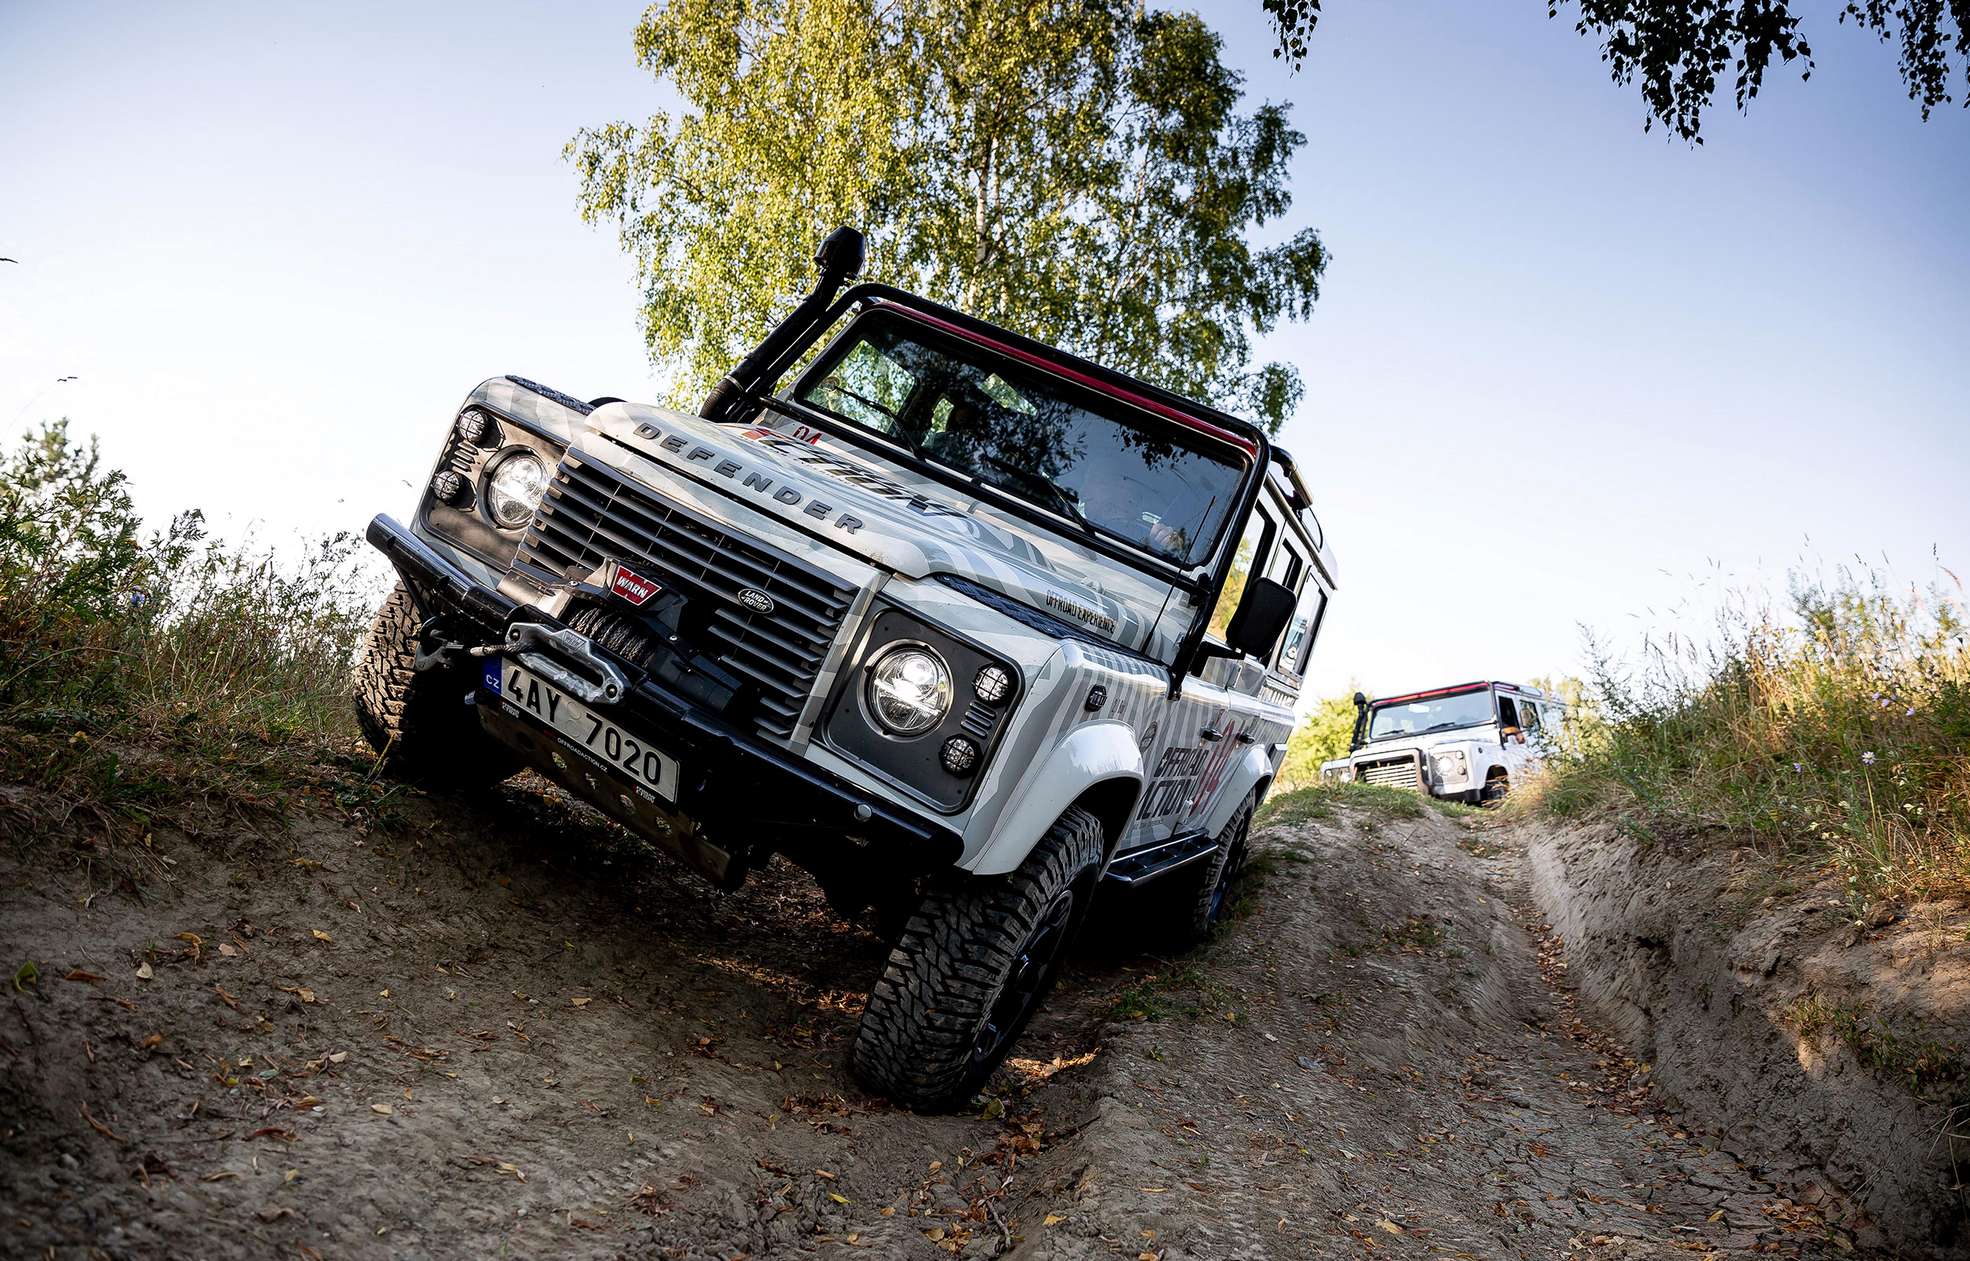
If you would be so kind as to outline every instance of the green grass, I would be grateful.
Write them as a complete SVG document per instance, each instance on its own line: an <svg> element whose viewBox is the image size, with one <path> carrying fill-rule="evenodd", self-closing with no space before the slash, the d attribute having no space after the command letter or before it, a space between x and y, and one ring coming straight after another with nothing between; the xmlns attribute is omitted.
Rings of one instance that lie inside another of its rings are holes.
<svg viewBox="0 0 1970 1261"><path fill-rule="evenodd" d="M149 829L198 810L236 813L276 807L301 787L361 777L347 692L348 670L381 588L357 540L345 534L297 548L289 555L224 545L207 538L199 512L183 512L160 529L146 530L134 510L125 477L57 422L0 451L0 732L10 781L36 789L105 844L142 839Z"/></svg>
<svg viewBox="0 0 1970 1261"><path fill-rule="evenodd" d="M1831 1036L1847 1046L1861 1064L1884 1077L1898 1082L1912 1093L1920 1094L1970 1077L1970 1065L1959 1046L1895 1028L1888 1021L1855 1005L1828 999L1814 992L1797 1000L1785 1014L1803 1039Z"/></svg>
<svg viewBox="0 0 1970 1261"><path fill-rule="evenodd" d="M1431 810L1450 818L1461 819L1481 816L1485 812L1462 803L1443 800L1399 788L1351 782L1323 782L1270 797L1258 816L1259 826L1296 826L1335 819L1341 807L1349 807L1378 819L1404 820L1422 818Z"/></svg>
<svg viewBox="0 0 1970 1261"><path fill-rule="evenodd" d="M1228 1020L1235 1023L1240 1017L1235 1006L1235 995L1227 988L1211 979L1198 963L1186 963L1146 976L1117 995L1111 1010L1114 1019L1136 1021L1157 1021L1174 1018Z"/></svg>
<svg viewBox="0 0 1970 1261"><path fill-rule="evenodd" d="M1948 580L1926 590L1893 588L1872 572L1841 569L1832 579L1794 575L1782 605L1740 595L1725 610L1711 644L1671 639L1653 645L1637 665L1620 668L1602 659L1591 682L1595 707L1576 747L1535 784L1527 804L1559 818L1611 817L1627 831L1695 837L1710 834L1808 860L1842 876L1856 905L1886 897L1970 891L1970 657L1960 582L1939 567Z"/></svg>

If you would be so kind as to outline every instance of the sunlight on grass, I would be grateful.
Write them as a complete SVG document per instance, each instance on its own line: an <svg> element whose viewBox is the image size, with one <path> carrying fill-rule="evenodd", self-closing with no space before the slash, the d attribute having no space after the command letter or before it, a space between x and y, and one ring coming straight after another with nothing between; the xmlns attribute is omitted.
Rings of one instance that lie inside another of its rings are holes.
<svg viewBox="0 0 1970 1261"><path fill-rule="evenodd" d="M1676 638L1651 643L1639 667L1625 671L1599 653L1592 688L1598 720L1585 722L1578 747L1556 761L1528 796L1542 812L1567 819L1610 815L1626 825L1691 834L1716 831L1764 848L1822 859L1846 880L1854 900L1970 889L1970 661L1961 584L1940 565L1950 584L1894 590L1873 570L1841 568L1831 579L1794 572L1783 606L1741 595L1725 609L1714 642L1700 645Z"/></svg>
<svg viewBox="0 0 1970 1261"><path fill-rule="evenodd" d="M381 590L356 537L346 534L323 540L291 559L208 540L200 513L183 512L161 529L145 533L121 473L105 466L94 444L80 444L57 422L0 452L0 729L9 748L9 778L44 789L105 827L142 828L174 804L193 799L255 799L348 742L354 733L346 685L353 654Z"/></svg>

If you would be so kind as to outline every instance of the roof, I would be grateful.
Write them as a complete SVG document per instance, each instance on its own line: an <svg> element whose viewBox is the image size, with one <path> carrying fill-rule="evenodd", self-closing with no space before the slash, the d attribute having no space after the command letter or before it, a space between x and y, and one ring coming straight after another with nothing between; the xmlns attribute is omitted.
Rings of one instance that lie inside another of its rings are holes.
<svg viewBox="0 0 1970 1261"><path fill-rule="evenodd" d="M1371 707L1390 703L1407 702L1494 688L1506 689L1539 699L1554 699L1539 689L1504 681L1481 680L1473 682L1374 699L1370 703Z"/></svg>

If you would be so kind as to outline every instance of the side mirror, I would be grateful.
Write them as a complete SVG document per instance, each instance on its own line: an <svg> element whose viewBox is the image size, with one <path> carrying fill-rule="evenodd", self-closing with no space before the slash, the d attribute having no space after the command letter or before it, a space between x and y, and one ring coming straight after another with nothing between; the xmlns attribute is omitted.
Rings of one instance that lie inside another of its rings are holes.
<svg viewBox="0 0 1970 1261"><path fill-rule="evenodd" d="M1278 643L1292 616L1298 600L1291 589L1276 581L1265 578L1253 578L1248 581L1239 605L1226 628L1226 641L1230 648L1244 655L1261 659L1268 657Z"/></svg>
<svg viewBox="0 0 1970 1261"><path fill-rule="evenodd" d="M1509 741L1523 743L1525 738L1522 729L1516 726L1503 726L1501 730L1502 741Z"/></svg>

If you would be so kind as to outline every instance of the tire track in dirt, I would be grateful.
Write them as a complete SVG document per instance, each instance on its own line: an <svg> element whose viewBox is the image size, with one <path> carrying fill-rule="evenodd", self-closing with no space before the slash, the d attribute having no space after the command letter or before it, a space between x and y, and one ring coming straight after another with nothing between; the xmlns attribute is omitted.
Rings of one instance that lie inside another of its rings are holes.
<svg viewBox="0 0 1970 1261"><path fill-rule="evenodd" d="M860 1093L842 1066L881 943L835 917L805 879L776 864L737 897L721 898L606 824L568 820L538 784L509 788L481 807L417 797L387 830L316 804L268 843L238 837L232 853L160 835L173 865L142 903L85 888L57 857L75 837L11 834L0 882L4 948L43 975L0 1012L0 1202L12 1252L126 1256L925 1256L1295 1257L1313 1255L1684 1256L1755 1249L1814 1256L1846 1238L1653 1110L1614 1050L1590 1043L1540 975L1535 940L1514 914L1515 856L1475 857L1472 834L1435 815L1395 823L1347 812L1263 833L1258 890L1234 929L1194 956L1168 963L1115 954L1101 926L979 1114L918 1117ZM1108 1023L1117 1001L1160 1018Z"/></svg>

